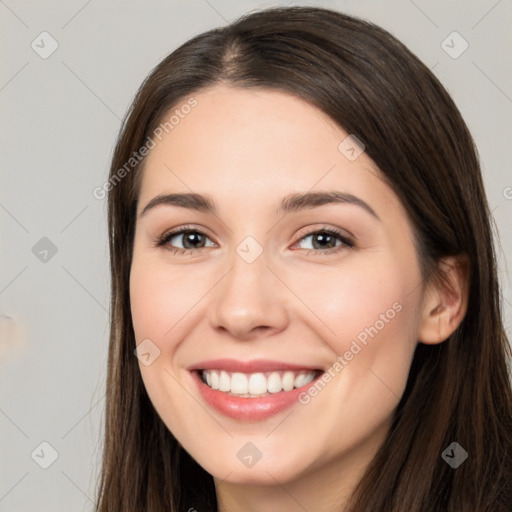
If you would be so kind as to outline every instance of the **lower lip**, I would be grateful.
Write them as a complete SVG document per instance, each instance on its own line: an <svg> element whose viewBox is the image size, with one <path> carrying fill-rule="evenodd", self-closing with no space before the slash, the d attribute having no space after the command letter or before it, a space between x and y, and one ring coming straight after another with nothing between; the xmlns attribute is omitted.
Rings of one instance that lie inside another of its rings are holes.
<svg viewBox="0 0 512 512"><path fill-rule="evenodd" d="M265 419L274 415L290 407L295 403L297 403L299 394L314 384L321 374L311 382L299 388L296 388L290 391L284 391L259 398L247 398L234 396L211 388L204 383L197 371L192 371L192 376L197 382L200 393L205 401L217 410L227 416L237 420L248 421L257 421Z"/></svg>

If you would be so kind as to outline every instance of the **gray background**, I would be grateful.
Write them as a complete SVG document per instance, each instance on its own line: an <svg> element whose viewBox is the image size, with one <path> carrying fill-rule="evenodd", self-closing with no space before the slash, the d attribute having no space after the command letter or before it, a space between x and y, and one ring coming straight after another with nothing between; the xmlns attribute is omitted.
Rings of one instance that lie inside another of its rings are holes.
<svg viewBox="0 0 512 512"><path fill-rule="evenodd" d="M227 23L250 9L303 3L213 0L173 1L114 1L96 0L50 1L0 0L2 64L0 72L1 165L0 216L1 241L0 248L0 435L0 512L91 510L101 451L108 330L109 285L105 201L93 198L92 190L105 182L119 123L137 88L153 66L185 40L205 30ZM512 175L510 168L512 153L512 92L511 39L512 3L508 0L455 1L397 0L387 2L347 1L303 2L336 9L374 21L397 36L432 69L453 96L473 134L481 156L487 192L501 238L498 251L508 333L511 315L512 289L505 262L512 256ZM49 36L39 36L46 30L58 44L57 50L45 59L39 54L52 48ZM446 39L455 30L470 44L466 51L454 59L465 43L457 36Z"/></svg>

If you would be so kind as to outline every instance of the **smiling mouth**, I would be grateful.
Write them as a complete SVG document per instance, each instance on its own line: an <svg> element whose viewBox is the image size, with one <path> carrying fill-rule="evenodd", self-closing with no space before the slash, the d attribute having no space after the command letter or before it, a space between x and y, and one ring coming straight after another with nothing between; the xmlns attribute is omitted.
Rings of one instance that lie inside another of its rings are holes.
<svg viewBox="0 0 512 512"><path fill-rule="evenodd" d="M230 396L234 396L242 398L260 398L280 394L300 388L309 384L322 374L323 370L302 370L294 371L288 370L250 373L234 372L230 372L223 370L209 369L207 370L197 370L200 380L211 389L222 392Z"/></svg>

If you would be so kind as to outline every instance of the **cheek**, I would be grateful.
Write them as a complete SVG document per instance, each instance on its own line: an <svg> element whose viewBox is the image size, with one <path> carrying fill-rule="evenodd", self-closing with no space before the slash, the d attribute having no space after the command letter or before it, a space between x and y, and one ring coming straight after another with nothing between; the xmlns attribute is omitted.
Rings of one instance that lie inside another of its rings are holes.
<svg viewBox="0 0 512 512"><path fill-rule="evenodd" d="M401 312L412 303L410 293L418 279L416 269L411 264L407 270L399 260L381 255L371 259L360 260L356 258L336 266L319 266L313 270L303 271L297 270L287 279L293 279L295 292L297 296L311 312L325 334L325 339L330 339L334 348L344 349L346 340L354 338L376 324L377 330L387 329L391 324L398 325L403 320ZM364 333L360 337L364 342Z"/></svg>
<svg viewBox="0 0 512 512"><path fill-rule="evenodd" d="M414 259L405 261L394 255L375 255L374 261L353 260L335 269L328 267L294 276L296 285L294 290L313 315L309 314L311 330L315 331L332 352L332 365L339 362L333 370L335 385L342 396L354 389L360 390L359 398L372 402L372 396L379 396L380 391L390 395L390 405L404 391L412 357L417 341L416 333L419 316L417 286L420 281L420 273Z"/></svg>
<svg viewBox="0 0 512 512"><path fill-rule="evenodd" d="M153 338L161 343L164 339L166 344L170 343L179 338L179 333L183 324L181 320L186 318L191 311L208 289L206 275L198 275L194 270L194 278L193 282L186 274L187 270L183 268L169 268L165 265L150 258L138 257L134 256L130 278L130 301L133 325L137 342L145 338ZM167 350L173 347L166 346Z"/></svg>
<svg viewBox="0 0 512 512"><path fill-rule="evenodd" d="M171 270L161 263L135 250L130 275L130 303L133 327L137 346L148 339L157 347L158 356L154 357L154 348L150 349L153 360L148 366L139 361L139 367L146 390L156 410L171 431L181 433L180 428L189 421L186 417L196 411L188 393L183 393L183 384L179 372L180 360L176 357L181 341L185 339L190 326L191 310L194 311L193 306L205 292L190 283L183 272ZM173 415L170 411L182 411L179 416Z"/></svg>
<svg viewBox="0 0 512 512"><path fill-rule="evenodd" d="M168 324L164 325L164 320L166 316L165 311L167 302L164 296L165 284L155 279L155 273L143 268L134 261L131 272L130 281L130 299L132 319L135 334L136 342L140 343L143 338L160 338L166 328L170 328Z"/></svg>
<svg viewBox="0 0 512 512"><path fill-rule="evenodd" d="M419 281L419 271L415 265L404 266L398 258L385 258L381 255L379 262L372 265L353 264L333 270L317 272L313 275L301 274L295 290L314 315L309 327L318 333L332 351L329 379L324 386L320 385L300 397L306 409L310 406L323 413L316 427L319 438L328 440L325 447L325 457L329 458L340 450L341 436L346 440L361 439L382 426L390 418L404 392L416 341L416 327L419 313L417 292L411 293ZM333 403L339 403L340 407L333 407Z"/></svg>

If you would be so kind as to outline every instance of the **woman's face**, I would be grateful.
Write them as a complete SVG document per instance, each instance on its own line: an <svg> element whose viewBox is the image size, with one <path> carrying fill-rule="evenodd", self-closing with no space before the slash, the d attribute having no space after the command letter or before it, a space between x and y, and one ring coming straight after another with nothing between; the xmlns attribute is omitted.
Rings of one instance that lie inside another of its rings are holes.
<svg viewBox="0 0 512 512"><path fill-rule="evenodd" d="M197 103L193 108L174 107L181 113L148 155L140 187L130 284L131 308L141 374L155 410L184 448L215 478L229 482L280 484L333 467L337 475L369 460L383 440L404 389L418 336L423 288L411 227L403 206L366 154L326 115L300 99L278 91L230 88L219 85L193 95ZM155 197L173 194L204 195L204 201L170 198L146 208ZM165 237L185 226L188 232ZM332 194L330 202L315 194Z"/></svg>

